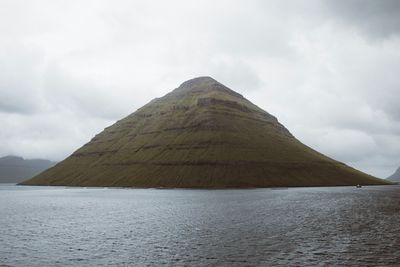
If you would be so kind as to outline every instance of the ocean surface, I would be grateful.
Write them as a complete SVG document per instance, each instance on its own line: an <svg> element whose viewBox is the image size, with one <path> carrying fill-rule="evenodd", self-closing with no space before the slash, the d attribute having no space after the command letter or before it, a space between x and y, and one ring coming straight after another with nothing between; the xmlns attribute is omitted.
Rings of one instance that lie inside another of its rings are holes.
<svg viewBox="0 0 400 267"><path fill-rule="evenodd" d="M203 266L334 266L338 265L357 266L400 266L400 186L355 187L268 189L225 190L131 189L40 187L18 186L3 183L0 187L0 266Z"/></svg>

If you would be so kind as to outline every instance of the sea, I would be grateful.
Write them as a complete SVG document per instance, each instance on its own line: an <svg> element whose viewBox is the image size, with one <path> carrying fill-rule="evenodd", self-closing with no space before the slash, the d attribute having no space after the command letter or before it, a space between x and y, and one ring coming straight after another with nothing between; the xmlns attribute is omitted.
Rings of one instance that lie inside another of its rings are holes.
<svg viewBox="0 0 400 267"><path fill-rule="evenodd" d="M0 266L400 266L400 186L330 187L308 188L231 189L219 190L157 189L95 188L19 186L12 184L0 184Z"/></svg>

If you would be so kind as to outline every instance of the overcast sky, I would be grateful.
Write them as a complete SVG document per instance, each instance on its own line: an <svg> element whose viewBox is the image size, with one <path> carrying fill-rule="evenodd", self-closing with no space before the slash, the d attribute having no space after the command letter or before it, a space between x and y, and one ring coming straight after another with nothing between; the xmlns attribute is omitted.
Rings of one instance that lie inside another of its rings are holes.
<svg viewBox="0 0 400 267"><path fill-rule="evenodd" d="M244 96L265 110L273 114L302 142L327 155L366 172L382 177L390 175L400 164L400 1L392 0L271 1L233 0L191 1L100 1L36 1L0 0L0 156L11 154L31 158L46 158L60 161L88 141L98 132L155 98L164 95L184 81L197 76L211 76Z"/></svg>

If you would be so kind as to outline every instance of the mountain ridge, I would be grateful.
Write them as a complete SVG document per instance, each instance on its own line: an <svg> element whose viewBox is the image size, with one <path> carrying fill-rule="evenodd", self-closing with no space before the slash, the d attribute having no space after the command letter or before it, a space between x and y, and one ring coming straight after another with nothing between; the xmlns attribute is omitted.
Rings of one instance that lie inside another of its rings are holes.
<svg viewBox="0 0 400 267"><path fill-rule="evenodd" d="M24 180L31 178L36 175L48 168L53 166L57 163L44 159L25 159L18 156L9 155L0 158L0 183L18 183Z"/></svg>

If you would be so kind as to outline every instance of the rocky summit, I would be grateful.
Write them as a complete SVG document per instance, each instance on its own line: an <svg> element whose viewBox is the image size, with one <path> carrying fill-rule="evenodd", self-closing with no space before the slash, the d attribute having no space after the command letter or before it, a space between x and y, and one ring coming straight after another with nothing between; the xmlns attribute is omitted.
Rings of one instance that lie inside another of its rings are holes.
<svg viewBox="0 0 400 267"><path fill-rule="evenodd" d="M199 77L185 82L176 89L164 96L156 99L104 130L62 162L31 179L21 184L28 185L102 186L129 187L202 188L238 188L306 186L373 185L388 183L383 180L368 175L329 158L306 146L299 141L273 116L252 103L238 93L209 77Z"/></svg>

